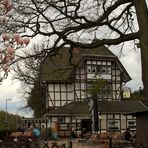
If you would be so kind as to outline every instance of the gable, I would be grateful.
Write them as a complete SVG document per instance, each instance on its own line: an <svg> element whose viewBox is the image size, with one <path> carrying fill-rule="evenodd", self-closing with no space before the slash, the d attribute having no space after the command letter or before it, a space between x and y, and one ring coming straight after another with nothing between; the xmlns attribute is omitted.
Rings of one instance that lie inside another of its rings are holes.
<svg viewBox="0 0 148 148"><path fill-rule="evenodd" d="M86 57L95 58L102 57L102 58L115 60L120 69L123 73L123 81L126 82L132 79L130 77L128 74L125 69L122 65L120 61L118 59L109 49L104 46L99 46L101 47L90 49L80 49L80 47L78 52L72 52L73 56L71 60L71 61L73 65L70 64L70 56L69 49L68 47L64 47L60 49L57 55L55 56L50 57L50 54L44 59L41 65L41 77L42 81L55 82L71 82L72 80L72 75L74 67L80 65Z"/></svg>

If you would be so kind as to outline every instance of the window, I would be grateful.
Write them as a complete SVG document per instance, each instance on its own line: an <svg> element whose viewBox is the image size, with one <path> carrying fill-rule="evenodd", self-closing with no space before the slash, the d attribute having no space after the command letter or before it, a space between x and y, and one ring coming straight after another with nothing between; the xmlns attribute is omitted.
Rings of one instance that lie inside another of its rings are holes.
<svg viewBox="0 0 148 148"><path fill-rule="evenodd" d="M97 67L94 65L92 65L92 73L96 73L97 72L97 68L96 70Z"/></svg>
<svg viewBox="0 0 148 148"><path fill-rule="evenodd" d="M97 65L97 73L102 74L111 74L111 66L107 66Z"/></svg>
<svg viewBox="0 0 148 148"><path fill-rule="evenodd" d="M67 124L60 124L60 130L67 130Z"/></svg>
<svg viewBox="0 0 148 148"><path fill-rule="evenodd" d="M105 65L88 65L87 68L87 73L93 73L106 74L111 74L111 66Z"/></svg>
<svg viewBox="0 0 148 148"><path fill-rule="evenodd" d="M98 92L97 96L100 98L110 98L111 96L111 84L107 84L105 85L101 88L100 89Z"/></svg>
<svg viewBox="0 0 148 148"><path fill-rule="evenodd" d="M71 122L71 118L70 117L66 117L65 120L66 123L70 123Z"/></svg>
<svg viewBox="0 0 148 148"><path fill-rule="evenodd" d="M105 82L108 84L106 84L101 88L104 90L111 90L111 84L109 82Z"/></svg>
<svg viewBox="0 0 148 148"><path fill-rule="evenodd" d="M97 72L97 66L95 65L91 65L87 66L87 73L92 73L96 74Z"/></svg>
<svg viewBox="0 0 148 148"><path fill-rule="evenodd" d="M108 130L118 130L119 128L119 121L115 120L109 120L107 126L108 124Z"/></svg>
<svg viewBox="0 0 148 148"><path fill-rule="evenodd" d="M92 85L91 87L91 83L87 83L87 89L91 89Z"/></svg>
<svg viewBox="0 0 148 148"><path fill-rule="evenodd" d="M57 121L57 117L52 117L52 122L56 122Z"/></svg>
<svg viewBox="0 0 148 148"><path fill-rule="evenodd" d="M87 73L91 73L91 66L87 66Z"/></svg>
<svg viewBox="0 0 148 148"><path fill-rule="evenodd" d="M59 123L64 123L64 117L59 117L58 120Z"/></svg>
<svg viewBox="0 0 148 148"><path fill-rule="evenodd" d="M131 128L136 128L136 121L128 121L128 127Z"/></svg>
<svg viewBox="0 0 148 148"><path fill-rule="evenodd" d="M108 114L107 117L109 119L114 119L114 115L112 114Z"/></svg>
<svg viewBox="0 0 148 148"><path fill-rule="evenodd" d="M101 90L101 94L105 97L103 98L110 98L111 96L111 91L109 90L104 90L102 92Z"/></svg>

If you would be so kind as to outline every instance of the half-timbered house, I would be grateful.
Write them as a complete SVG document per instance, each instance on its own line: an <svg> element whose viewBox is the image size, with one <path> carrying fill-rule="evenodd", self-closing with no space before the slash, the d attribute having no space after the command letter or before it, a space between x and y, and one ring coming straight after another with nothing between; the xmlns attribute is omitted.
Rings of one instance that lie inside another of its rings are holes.
<svg viewBox="0 0 148 148"><path fill-rule="evenodd" d="M119 60L109 49L104 46L100 46L102 47L91 49L87 49L73 48L73 50L67 47L64 47L54 56L49 55L43 60L41 68L41 75L42 83L47 87L46 96L46 102L47 112L44 116L48 117L51 123L58 123L60 127L59 135L68 135L71 128L73 128L77 133L81 133L82 129L84 128L88 131L93 130L92 123L92 109L93 107L91 101L93 103L92 94L88 93L92 88L92 82L100 78L105 80L105 85L99 89L98 93L96 94L98 102L99 126L99 130L102 131L113 129L119 130L120 132L130 126L134 131L136 124L135 118L131 115L124 115L125 113L130 112L134 110L140 110L144 107L141 102L125 100L123 97L122 92L123 85L127 82L131 80L131 78Z"/></svg>

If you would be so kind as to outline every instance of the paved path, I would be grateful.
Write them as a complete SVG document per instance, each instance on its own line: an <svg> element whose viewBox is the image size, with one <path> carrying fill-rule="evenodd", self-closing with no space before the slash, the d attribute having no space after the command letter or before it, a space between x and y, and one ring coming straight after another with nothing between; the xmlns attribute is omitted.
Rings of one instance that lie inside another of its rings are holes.
<svg viewBox="0 0 148 148"><path fill-rule="evenodd" d="M103 146L98 144L97 145L92 143L81 143L76 140L72 141L72 148L103 148ZM57 142L57 146L58 145L66 144L66 148L68 148L69 144L69 139L62 139L55 141ZM54 141L49 141L49 147L51 147L52 143L56 142Z"/></svg>
<svg viewBox="0 0 148 148"><path fill-rule="evenodd" d="M102 145L99 145L87 144L86 143L82 144L78 143L74 143L72 148L103 148Z"/></svg>

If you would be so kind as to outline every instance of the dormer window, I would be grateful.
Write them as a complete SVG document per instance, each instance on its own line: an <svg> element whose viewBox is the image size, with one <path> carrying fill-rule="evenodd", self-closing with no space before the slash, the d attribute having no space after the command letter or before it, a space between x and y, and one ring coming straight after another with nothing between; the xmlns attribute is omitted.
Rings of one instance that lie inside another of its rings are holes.
<svg viewBox="0 0 148 148"><path fill-rule="evenodd" d="M91 73L91 66L87 66L87 73Z"/></svg>
<svg viewBox="0 0 148 148"><path fill-rule="evenodd" d="M111 74L111 66L97 65L97 73L102 74Z"/></svg>
<svg viewBox="0 0 148 148"><path fill-rule="evenodd" d="M95 74L97 73L97 69L96 65L92 65L92 73L96 73Z"/></svg>
<svg viewBox="0 0 148 148"><path fill-rule="evenodd" d="M87 73L100 74L111 74L111 66L105 65L88 65L87 68Z"/></svg>
<svg viewBox="0 0 148 148"><path fill-rule="evenodd" d="M91 65L93 66L88 66L87 69L87 73L97 73L97 69L96 65Z"/></svg>

